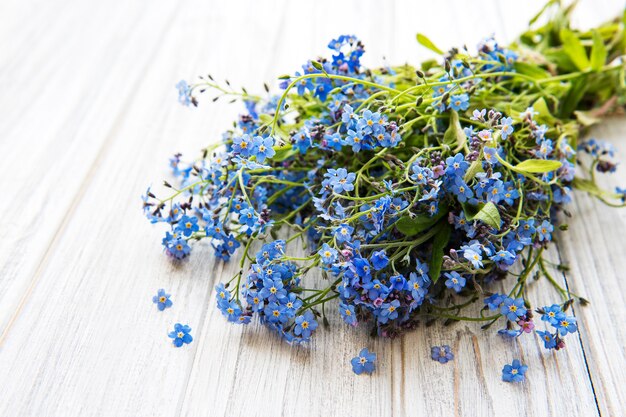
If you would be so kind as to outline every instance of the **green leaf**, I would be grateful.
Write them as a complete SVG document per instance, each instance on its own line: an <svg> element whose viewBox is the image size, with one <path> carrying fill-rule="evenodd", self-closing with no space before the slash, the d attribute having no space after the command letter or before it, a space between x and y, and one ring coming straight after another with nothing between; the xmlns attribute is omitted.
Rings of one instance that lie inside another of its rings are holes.
<svg viewBox="0 0 626 417"><path fill-rule="evenodd" d="M579 123L586 127L587 127L591 126L600 122L600 119L592 115L591 113L583 111L573 111L574 114Z"/></svg>
<svg viewBox="0 0 626 417"><path fill-rule="evenodd" d="M474 215L473 220L479 220L488 225L498 230L500 229L501 219L499 212L497 208L494 203L488 202Z"/></svg>
<svg viewBox="0 0 626 417"><path fill-rule="evenodd" d="M465 203L461 203L461 206L465 215L465 217L468 221L472 221L474 217L479 210L480 209L476 205L472 205L466 202Z"/></svg>
<svg viewBox="0 0 626 417"><path fill-rule="evenodd" d="M608 55L607 49L601 36L597 30L593 30L593 45L591 51L590 63L593 70L596 71L600 70L604 65Z"/></svg>
<svg viewBox="0 0 626 417"><path fill-rule="evenodd" d="M534 110L539 113L536 118L537 121L544 123L550 124L554 124L555 120L554 116L552 115L544 98L542 97L534 102L532 106Z"/></svg>
<svg viewBox="0 0 626 417"><path fill-rule="evenodd" d="M450 112L450 123L448 128L444 134L444 143L451 146L456 143L458 145L454 150L455 153L461 150L466 142L466 136L460 124L458 114L456 111L452 110Z"/></svg>
<svg viewBox="0 0 626 417"><path fill-rule="evenodd" d="M529 76L537 80L544 79L551 77L551 74L547 71L535 64L530 64L522 61L518 61L514 63L514 67L516 71L521 74Z"/></svg>
<svg viewBox="0 0 626 417"><path fill-rule="evenodd" d="M440 229L433 239L432 254L429 264L429 273L433 283L436 283L439 278L443 261L444 251L450 239L452 228L445 220L440 223Z"/></svg>
<svg viewBox="0 0 626 417"><path fill-rule="evenodd" d="M528 25L531 26L542 16L549 7L553 5L554 1L548 1L537 14L532 17L529 22Z"/></svg>
<svg viewBox="0 0 626 417"><path fill-rule="evenodd" d="M440 207L439 213L432 217L425 215L418 215L412 218L410 216L406 215L400 218L395 224L398 231L409 237L414 236L428 229L437 223L437 222L443 215L447 214L447 209Z"/></svg>
<svg viewBox="0 0 626 417"><path fill-rule="evenodd" d="M621 198L621 195L616 193L610 192L602 189L592 180L575 177L572 184L574 188L588 193L597 197L612 198L617 199Z"/></svg>
<svg viewBox="0 0 626 417"><path fill-rule="evenodd" d="M565 95L562 99L560 103L560 107L559 112L560 116L564 118L569 118L572 113L577 107L579 103L582 99L589 85L589 84L585 77L581 77L571 81L570 87Z"/></svg>
<svg viewBox="0 0 626 417"><path fill-rule="evenodd" d="M464 177L464 182L468 183L473 179L478 172L483 172L482 163L482 159L478 159L473 162L472 163L468 169Z"/></svg>
<svg viewBox="0 0 626 417"><path fill-rule="evenodd" d="M575 33L566 28L562 28L560 31L560 37L563 44L563 49L570 59L578 69L582 71L586 70L590 67L590 63L583 45Z"/></svg>
<svg viewBox="0 0 626 417"><path fill-rule="evenodd" d="M271 159L276 162L281 162L296 154L297 153L297 149L295 149L290 144L281 147L277 146L273 147L276 153L275 154Z"/></svg>
<svg viewBox="0 0 626 417"><path fill-rule="evenodd" d="M416 36L418 42L423 46L440 55L444 55L444 52L435 45L429 38L422 34L418 33Z"/></svg>
<svg viewBox="0 0 626 417"><path fill-rule="evenodd" d="M515 171L527 173L545 173L557 170L562 166L562 162L553 160L532 159L528 159L520 163L513 167Z"/></svg>

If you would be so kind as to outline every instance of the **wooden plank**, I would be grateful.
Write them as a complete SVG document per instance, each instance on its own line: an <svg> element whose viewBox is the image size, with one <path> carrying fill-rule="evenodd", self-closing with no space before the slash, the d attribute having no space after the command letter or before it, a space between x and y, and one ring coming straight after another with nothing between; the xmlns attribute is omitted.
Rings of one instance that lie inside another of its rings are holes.
<svg viewBox="0 0 626 417"><path fill-rule="evenodd" d="M602 415L610 416L623 414L626 409L626 393L623 388L626 383L626 374L622 371L626 360L626 329L618 323L623 316L626 303L623 288L623 273L626 269L626 259L624 255L624 237L626 233L626 210L611 208L581 192L576 192L570 209L573 217L569 223L569 230L559 235L560 256L571 268L567 275L570 290L591 300L591 306L576 309L582 343L585 349L586 359ZM626 121L622 117L602 123L590 132L593 137L606 140L613 144L617 150L615 160L620 162L616 174L598 174L600 186L613 191L616 186L624 187L626 183L626 169L623 162L626 158L626 144L623 139L626 128Z"/></svg>
<svg viewBox="0 0 626 417"><path fill-rule="evenodd" d="M447 3L456 30L441 24L449 19L434 2L425 6L401 1L392 8L355 0L337 4L309 3L296 7L285 1L266 3L199 2L172 13L174 7L138 6L136 10L151 10L137 30L137 40L125 50L124 60L108 77L85 114L78 110L68 117L88 120L75 131L77 139L100 135L105 146L88 145L97 152L76 149L72 154L92 155L95 166L86 158L74 176L62 177L63 164L48 162L55 174L41 180L50 187L56 178L65 188L54 189L53 197L67 193L65 206L40 205L60 218L71 207L67 220L42 229L54 242L29 251L35 259L48 250L35 275L39 277L18 314L0 299L0 312L9 312L16 319L5 337L0 363L0 415L110 415L123 416L164 415L207 416L255 414L264 415L406 415L410 414L507 415L597 415L597 411L580 343L570 336L567 350L553 355L543 350L534 336L525 335L518 344L484 334L473 324L419 329L399 340L370 339L364 329L348 329L332 314L333 330L320 330L309 348L291 348L256 324L244 328L228 324L216 310L211 288L217 281L234 273L235 264L216 263L201 247L179 267L160 254L159 231L140 218L138 196L149 181L162 177L165 159L175 150L194 151L225 128L238 109L219 104L194 111L176 106L172 83L207 68L217 76L243 81L250 91L261 90L260 73L266 80L299 64L323 49L338 30L359 34L365 29L369 65L376 65L384 53L392 64L407 58L416 63L424 52L413 40L417 24L444 48L465 40L477 41L496 19L505 20L486 0L470 11L454 0ZM623 299L612 298L602 289L590 288L590 297L611 300L582 332L582 344L598 353L597 367L590 366L596 392L604 385L600 409L611 415L619 414L625 403L619 388L624 381L609 359L624 345L624 332L609 331L611 311L623 311ZM365 345L379 354L378 372L371 377L355 377L348 362ZM518 356L530 365L528 382L517 386L500 382L501 366ZM193 329L194 344L173 350L164 333L175 321L188 322ZM451 343L458 358L448 365L439 365L428 358L431 344ZM151 303L150 295L161 286L172 292L175 307L159 314ZM546 303L556 300L541 281L534 284L530 297ZM52 139L46 151L65 163L80 164L63 148L55 150ZM13 119L45 115L45 100L36 109L15 111ZM132 63L139 59L150 64L141 80ZM110 98L110 92L121 84L126 100ZM618 294L616 272L598 269L612 275L611 292ZM73 98L87 91L86 83L71 88ZM0 43L0 53L16 54L18 50ZM20 236L33 225L27 222L12 232ZM145 45L160 45L156 54L138 49ZM328 24L303 25L303 15L313 23L328 19ZM18 261L6 275L17 277ZM249 22L244 31L233 19ZM66 58L76 56L76 49L66 50ZM478 34L473 22L485 22ZM612 257L618 256L619 245L613 244ZM581 315L598 308L594 306L576 313ZM60 92L54 86L47 101ZM445 16L440 19L427 19L423 16ZM114 47L106 49L114 60ZM32 270L22 276L32 279Z"/></svg>
<svg viewBox="0 0 626 417"><path fill-rule="evenodd" d="M502 327L502 322L485 331L480 329L480 323L459 323L449 327L438 325L420 329L405 336L402 343L403 361L397 360L394 365L396 369L404 368L403 378L396 382L405 394L414 393L403 397L402 410L436 415L454 411L455 415L517 415L524 416L569 415L592 416L598 413L581 346L576 336L567 338L567 349L558 352L547 351L538 336L525 334L513 341L507 340L495 334L496 330ZM534 303L534 308L562 301L557 291L543 278L530 284L526 297ZM508 384L501 381L501 372L503 365L517 358L529 366L527 381L521 384ZM454 362L442 366L428 357L430 346L447 344L452 347L456 356ZM516 280L511 277L498 290L507 293ZM543 330L544 323L537 318L535 322L538 329ZM564 392L577 401L563 401ZM550 251L549 258L556 260L556 248ZM475 309L471 315L476 316L479 309ZM560 283L565 285L561 276Z"/></svg>
<svg viewBox="0 0 626 417"><path fill-rule="evenodd" d="M97 158L97 163L87 176L70 218L62 227L46 261L40 269L40 277L6 336L0 359L1 372L0 415L119 415L174 415L179 408L198 343L175 350L165 333L178 321L189 323L198 339L207 310L207 299L214 276L221 273L221 266L200 250L184 265L175 265L161 253L160 239L163 233L142 218L139 197L150 181L166 175L167 159L175 150L195 152L206 143L207 132L217 139L240 109L218 105L201 114L177 105L174 84L180 79L210 66L219 73L246 80L270 64L264 50L240 35L240 26L224 24L237 15L253 21L252 12L214 2L206 2L182 9L170 2L143 8L153 10L137 22L142 38L120 58L133 60L133 56L144 57L140 49L152 47L148 68L139 66L133 74L133 96L125 102L114 97L94 104L94 112L117 110L117 117L107 126L99 126L110 139ZM175 307L159 314L150 297L160 286L172 291ZM247 30L263 40L271 40L276 31L259 20ZM128 74L116 73L99 93L108 94ZM283 2L274 2L271 10L280 10ZM240 52L234 56L231 47Z"/></svg>
<svg viewBox="0 0 626 417"><path fill-rule="evenodd" d="M0 103L0 153L4 156L0 168L0 187L8 197L0 200L0 304L0 345L8 327L37 279L51 244L71 215L76 200L84 190L85 179L110 140L111 127L123 113L136 85L157 47L153 33L167 24L172 7L166 3L157 5L148 10L137 2L129 5L79 2L59 4L51 10L42 4L43 15L29 8L30 3L22 2L0 17L10 28L17 20L24 28L15 28L11 41L0 44L0 85L4 88Z"/></svg>

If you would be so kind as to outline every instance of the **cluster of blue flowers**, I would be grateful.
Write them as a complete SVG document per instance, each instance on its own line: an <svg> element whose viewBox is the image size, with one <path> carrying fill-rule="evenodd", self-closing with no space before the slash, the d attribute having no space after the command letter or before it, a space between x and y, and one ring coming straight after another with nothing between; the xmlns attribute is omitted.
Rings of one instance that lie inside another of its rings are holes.
<svg viewBox="0 0 626 417"><path fill-rule="evenodd" d="M300 343L308 341L318 325L312 310L303 308L303 300L293 290L297 288L300 282L296 265L292 262L283 260L284 254L285 241L278 240L271 243L265 244L256 255L256 262L252 266L240 293L245 299L245 303L236 296L232 296L222 283L216 287L218 306L224 316L231 322L243 324L248 324L255 313L259 316L260 321L275 331L289 343Z"/></svg>
<svg viewBox="0 0 626 417"><path fill-rule="evenodd" d="M223 136L223 143L205 149L202 158L186 163L178 153L169 162L177 183L165 183L172 196L160 200L149 188L143 196L144 213L151 222L168 225L162 243L165 253L179 261L189 256L196 241L209 242L218 258L227 261L240 250L240 272L216 286L217 307L230 323L249 324L254 318L291 344L308 342L320 323L327 323L328 302L338 303L333 308L349 326L368 327L372 333L391 338L432 319L463 320L460 310L482 297L486 306L477 319L488 327L502 318L505 324L497 333L510 338L535 331L548 349L562 349L564 336L577 330L575 318L565 314L575 297L548 276L542 256L559 225L558 213L571 199L575 167L582 153L591 157L590 171L614 172L613 148L595 139L577 142L572 129L556 126L548 105L536 95L521 95L505 111L485 108L496 85L513 81L519 56L490 38L480 44L474 60L452 49L440 66L381 68L373 71L361 67L364 45L353 35L342 35L328 44L333 56L307 61L295 75L281 77L282 95L263 98L218 87L225 94L241 94L246 110ZM563 303L535 310L554 330L536 331L531 304L525 297L528 277L538 266L563 297ZM212 77L194 86L182 81L176 86L182 105L197 105L196 89L215 87ZM491 294L488 285L503 278L515 263L523 268L509 294ZM365 349L351 361L355 374L374 372L375 355ZM522 381L527 368L515 361L503 370L504 381ZM432 359L444 364L454 357L449 345L432 347ZM303 279L312 268L319 268L327 281L321 289ZM186 327L180 325L170 335L179 346L191 340ZM158 293L154 300L160 310L172 306L167 294ZM308 253L291 256L291 242L300 239ZM626 191L618 188L612 197L626 202ZM289 233L282 241L277 231L284 227ZM252 249L262 245L253 258Z"/></svg>
<svg viewBox="0 0 626 417"><path fill-rule="evenodd" d="M554 333L547 331L536 331L543 341L546 349L553 349L557 350L562 349L565 345L563 338L565 336L569 333L573 333L577 331L576 317L572 316L567 316L563 310L561 305L554 304L537 310L537 312L541 314L541 320L545 321L555 329Z"/></svg>

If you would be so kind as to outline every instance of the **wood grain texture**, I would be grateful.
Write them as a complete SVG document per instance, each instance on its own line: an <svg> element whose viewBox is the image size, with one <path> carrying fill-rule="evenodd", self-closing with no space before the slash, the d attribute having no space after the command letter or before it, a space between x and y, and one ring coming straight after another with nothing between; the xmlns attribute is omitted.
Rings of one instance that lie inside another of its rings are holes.
<svg viewBox="0 0 626 417"><path fill-rule="evenodd" d="M0 84L5 95L0 102L0 132L0 153L4 156L0 168L0 185L6 198L0 199L0 216L3 226L0 231L0 335L20 310L23 301L37 280L59 233L74 213L76 203L84 192L108 143L112 140L115 129L133 96L133 89L149 66L158 47L155 41L160 38L175 9L165 2L147 9L141 4L120 2L113 4L77 2L69 2L49 8L50 2L41 2L42 9L23 7L31 4L14 2L0 16L2 29L12 28L13 34L4 33L0 47ZM21 29L16 23L27 26Z"/></svg>
<svg viewBox="0 0 626 417"><path fill-rule="evenodd" d="M625 248L626 226L626 211L611 208L578 191L570 208L573 216L569 230L559 236L560 257L571 268L567 275L570 291L583 296L591 301L591 306L575 309L580 325L580 335L586 356L586 360L602 415L623 415L626 408L626 394L624 387L626 376L624 369L626 362L626 329L617 323L623 318L625 302L623 277L626 266ZM621 163L618 171L624 167L626 121L622 118L607 121L592 131L591 136L610 141L617 150L618 159ZM598 180L604 188L612 190L617 186L624 187L626 176L623 172L617 175L602 175Z"/></svg>
<svg viewBox="0 0 626 417"><path fill-rule="evenodd" d="M626 263L623 257L626 212L607 208L579 194L569 232L559 236L560 249L549 256L569 261L571 272L558 280L591 300L592 306L574 311L581 324L580 338L569 336L567 350L555 354L545 351L534 334L511 342L483 332L473 323L421 328L397 340L371 339L365 329L348 328L332 313L331 330L320 329L310 346L291 348L258 324L242 327L227 324L215 307L213 285L235 273L236 264L215 262L208 248L197 247L190 259L177 266L160 252L161 229L148 224L141 215L139 196L150 182L164 176L167 158L177 150L190 155L217 138L239 111L235 106L203 104L197 111L176 105L175 82L206 71L257 92L278 74L297 69L309 57L324 53L327 41L341 32L358 34L366 44L365 64L416 62L431 55L414 42L415 31L427 33L442 49L466 42L470 47L492 31L501 39L511 40L543 2L458 1L433 2L323 1L298 3L282 1L99 2L68 0L64 2L0 1L0 153L0 184L4 197L0 205L0 416L267 416L544 415L605 416L622 415L626 408L624 366L625 330L607 318L624 316L625 308L619 280ZM576 20L587 27L615 14L624 5L606 0L600 4L583 0ZM364 346L378 353L378 371L371 377L354 377L348 361ZM517 357L529 364L528 382L516 386L500 382L501 366ZM193 344L174 350L165 334L177 321L191 325ZM611 122L595 134L613 140L625 158L624 121ZM443 366L430 359L430 346L447 343L454 348L456 360ZM172 293L174 308L158 313L150 298L161 286ZM539 304L558 299L543 280L532 284L529 296ZM605 182L609 186L626 183L625 170Z"/></svg>

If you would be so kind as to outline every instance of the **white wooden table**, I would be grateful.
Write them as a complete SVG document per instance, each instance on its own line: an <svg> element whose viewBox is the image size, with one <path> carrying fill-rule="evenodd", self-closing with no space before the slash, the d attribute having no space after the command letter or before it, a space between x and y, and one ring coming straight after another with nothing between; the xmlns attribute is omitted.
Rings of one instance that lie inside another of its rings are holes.
<svg viewBox="0 0 626 417"><path fill-rule="evenodd" d="M542 5L542 1L332 1L171 1L1 0L0 9L0 416L280 416L530 415L618 416L626 414L625 308L626 210L609 209L578 192L571 210L570 231L558 236L559 244L553 255L570 263L566 284L592 301L591 307L574 309L581 327L563 352L547 353L534 335L510 343L471 324L422 328L395 341L368 338L366 331L339 325L331 331L320 330L308 348L291 348L259 326L230 326L215 308L212 288L223 276L231 276L234 267L217 261L200 249L181 267L174 266L160 250L161 230L143 219L139 197L149 183L165 177L167 158L176 151L192 154L220 135L241 108L207 102L195 111L176 104L175 82L207 72L259 92L278 75L296 70L307 58L326 53L325 44L335 35L354 32L367 44L366 64L418 62L430 55L415 42L415 32L427 33L439 46L472 45L493 32L505 42L513 39ZM620 12L624 3L617 0L582 0L575 20L582 25L594 25ZM626 165L626 120L616 118L594 131L595 136L613 141ZM355 377L348 362L365 345L378 354L378 370L372 377ZM501 366L517 356L530 366L527 382L517 385L500 382ZM165 332L177 321L190 324L195 341L190 345L174 350ZM457 358L445 366L430 360L430 345L451 344ZM175 307L158 313L150 298L161 286L171 292ZM542 292L548 284L536 282L531 296L539 303L557 300L557 294ZM604 186L626 185L626 166L602 180Z"/></svg>

